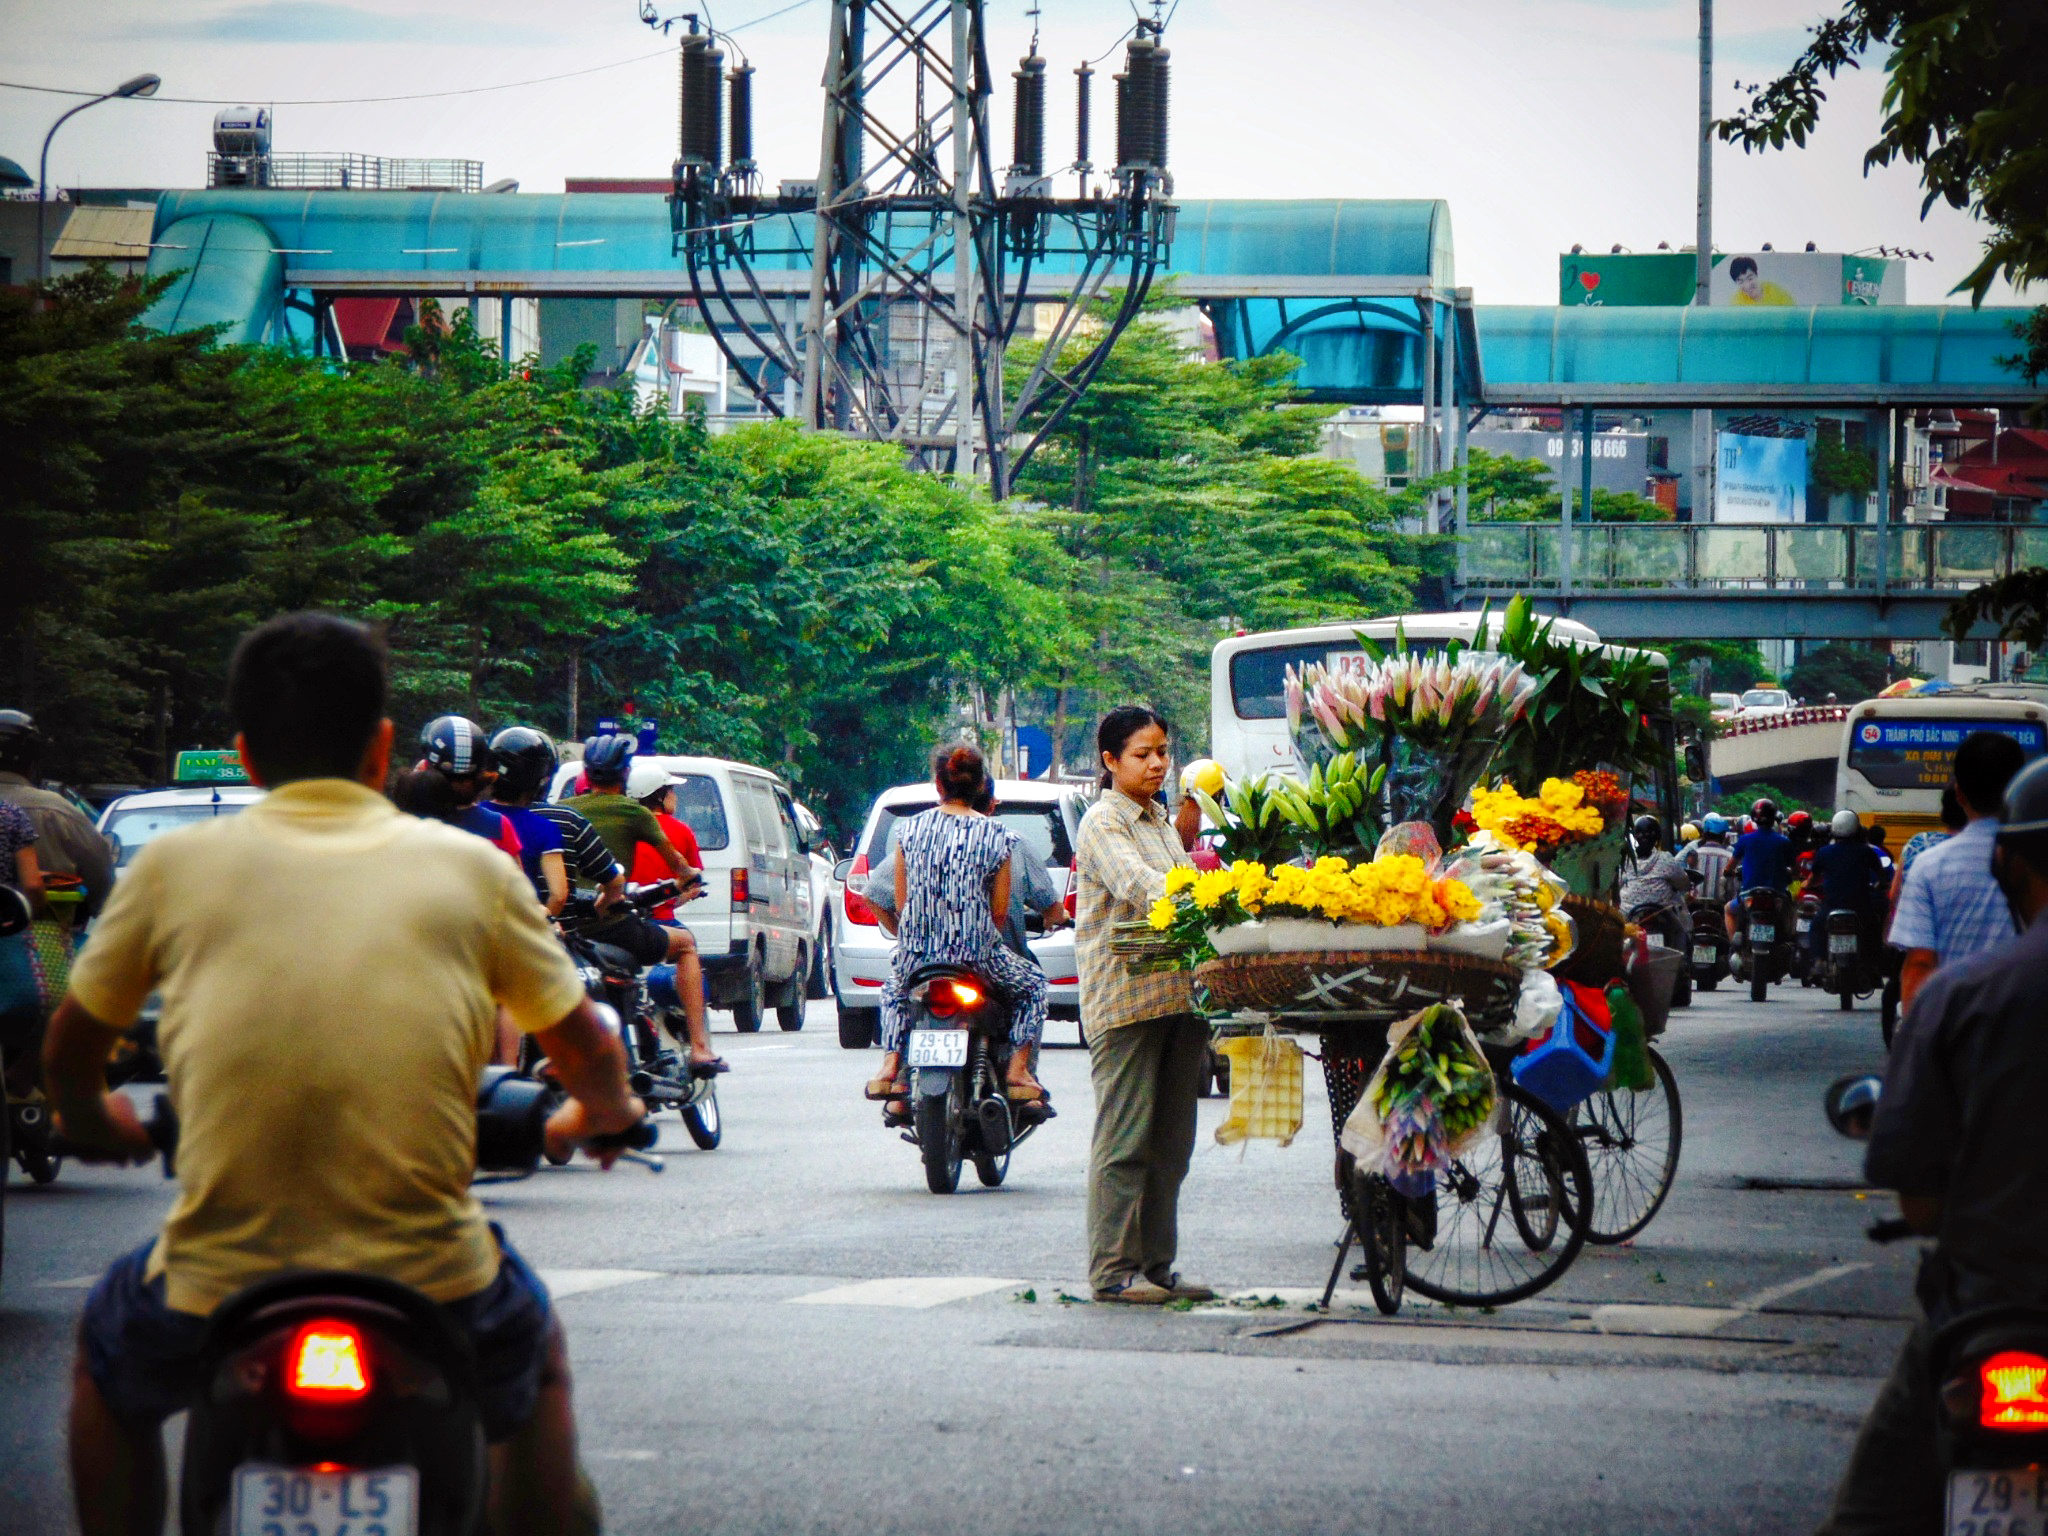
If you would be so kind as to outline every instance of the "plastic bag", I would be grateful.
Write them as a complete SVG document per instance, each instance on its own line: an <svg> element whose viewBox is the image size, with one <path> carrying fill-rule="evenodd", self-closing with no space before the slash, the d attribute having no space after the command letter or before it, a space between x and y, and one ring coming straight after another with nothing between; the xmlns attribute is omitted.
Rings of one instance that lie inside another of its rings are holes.
<svg viewBox="0 0 2048 1536"><path fill-rule="evenodd" d="M1374 859L1406 854L1419 857L1433 875L1442 861L1442 849L1434 829L1426 821L1405 821L1390 827L1382 834L1375 850Z"/></svg>
<svg viewBox="0 0 2048 1536"><path fill-rule="evenodd" d="M1295 1041L1270 1029L1263 1035L1231 1038L1216 1047L1229 1060L1230 1101L1227 1115L1214 1134L1217 1142L1228 1146L1252 1140L1275 1140L1282 1147L1289 1145L1303 1124L1303 1055Z"/></svg>
<svg viewBox="0 0 2048 1536"><path fill-rule="evenodd" d="M1545 970L1529 970L1524 972L1512 1023L1502 1032L1508 1040L1527 1040L1547 1035L1554 1027L1563 1002L1561 990L1555 978Z"/></svg>
<svg viewBox="0 0 2048 1536"><path fill-rule="evenodd" d="M1645 1028L1641 1013L1627 985L1618 980L1609 984L1606 991L1615 1042L1612 1065L1607 1081L1608 1088L1639 1092L1655 1087L1656 1080L1647 1056Z"/></svg>
<svg viewBox="0 0 2048 1536"><path fill-rule="evenodd" d="M1500 1101L1491 1071L1463 1014L1450 1004L1434 1004L1389 1027L1387 1051L1342 1128L1339 1141L1365 1171L1382 1173L1399 1193L1424 1195L1433 1187L1435 1170L1492 1129Z"/></svg>

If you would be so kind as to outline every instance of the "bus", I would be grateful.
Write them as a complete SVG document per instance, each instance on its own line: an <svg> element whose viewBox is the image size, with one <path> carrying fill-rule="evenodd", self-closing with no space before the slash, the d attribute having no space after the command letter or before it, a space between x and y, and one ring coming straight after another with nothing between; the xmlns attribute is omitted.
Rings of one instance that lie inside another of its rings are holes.
<svg viewBox="0 0 2048 1536"><path fill-rule="evenodd" d="M1237 636L1222 641L1212 650L1210 755L1234 778L1269 772L1299 774L1294 746L1287 729L1284 681L1287 669L1315 662L1333 665L1360 654L1359 633L1391 648L1398 628L1414 651L1435 651L1454 641L1471 644L1483 615L1465 612L1404 615ZM1674 824L1677 804L1676 766L1642 799L1656 805L1668 828ZM1554 637L1591 647L1603 645L1594 629L1562 616L1552 621ZM1659 725L1668 746L1672 745L1673 729L1668 713ZM1497 640L1502 614L1488 615L1490 635ZM1648 654L1661 673L1669 670L1664 656L1654 652Z"/></svg>
<svg viewBox="0 0 2048 1536"><path fill-rule="evenodd" d="M1836 775L1836 809L1854 809L1866 827L1881 825L1894 852L1919 831L1940 830L1939 810L1942 790L1951 782L1953 755L1964 738L1975 731L1996 731L2016 738L2030 760L2048 751L2048 685L1986 684L1949 688L1939 693L1867 700L1852 707L1845 722Z"/></svg>

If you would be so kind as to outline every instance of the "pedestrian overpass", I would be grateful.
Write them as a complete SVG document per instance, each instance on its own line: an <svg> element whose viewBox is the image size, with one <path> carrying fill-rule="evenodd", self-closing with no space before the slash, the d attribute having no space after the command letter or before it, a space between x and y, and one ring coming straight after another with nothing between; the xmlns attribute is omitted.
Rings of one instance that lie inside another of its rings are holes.
<svg viewBox="0 0 2048 1536"><path fill-rule="evenodd" d="M1931 639L1958 593L2013 570L2048 563L2048 527L1897 522L1889 498L1899 412L1919 406L2019 408L2040 398L2000 359L2019 349L2012 327L2028 311L1929 306L1818 309L1480 306L1455 281L1448 206L1437 200L1216 201L1182 203L1164 280L1208 315L1225 357L1284 351L1303 359L1296 383L1310 400L1421 406L1419 474L1463 463L1465 432L1488 409L1561 410L1589 443L1595 410L1848 410L1889 413L1894 430L1879 447L1879 521L1835 524L1572 524L1567 511L1544 523L1471 523L1462 499L1443 498L1440 527L1463 534L1451 602L1468 609L1518 593L1620 639L1670 636ZM663 197L650 194L509 195L225 190L167 192L158 203L149 272L182 274L150 318L169 329L219 326L226 341L330 346L335 298L397 295L509 304L514 297L690 299ZM759 265L757 304L795 324L810 284L805 256L790 254ZM809 215L785 213L767 249L806 252ZM1031 269L1028 292L1054 296L1074 276L1052 261Z"/></svg>

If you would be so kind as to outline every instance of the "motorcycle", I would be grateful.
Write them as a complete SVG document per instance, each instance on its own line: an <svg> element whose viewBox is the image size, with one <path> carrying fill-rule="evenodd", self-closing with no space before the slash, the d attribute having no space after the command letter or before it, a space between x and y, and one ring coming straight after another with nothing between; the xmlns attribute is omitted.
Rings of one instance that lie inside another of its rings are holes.
<svg viewBox="0 0 2048 1536"><path fill-rule="evenodd" d="M1818 892L1810 887L1802 888L1795 904L1794 941L1791 970L1805 988L1823 984L1813 951L1813 936L1816 926L1825 921Z"/></svg>
<svg viewBox="0 0 2048 1536"><path fill-rule="evenodd" d="M1764 1001L1768 985L1783 981L1789 966L1792 946L1784 932L1784 897L1771 888L1753 888L1743 891L1740 898L1743 920L1739 930L1734 958L1734 971L1737 978L1748 982L1752 1002Z"/></svg>
<svg viewBox="0 0 2048 1536"><path fill-rule="evenodd" d="M680 1013L680 1007L657 1010L636 960L621 949L589 939L588 934L628 912L645 915L678 895L678 883L671 880L629 887L623 905L599 914L591 897L577 896L565 908L558 924L591 1000L607 1005L616 1016L631 1086L652 1111L676 1108L693 1143L702 1151L716 1150L722 1139L722 1122L717 1099L715 1069L690 1066L685 1052L674 1045L681 1025L667 1030L659 1014ZM537 1064L537 1047L530 1036L522 1041L521 1068L530 1073Z"/></svg>
<svg viewBox="0 0 2048 1536"><path fill-rule="evenodd" d="M906 1004L911 1014L905 1044L911 1110L904 1139L919 1147L929 1190L937 1195L956 1192L963 1160L971 1160L984 1187L1001 1186L1014 1148L1055 1114L1048 1102L1013 1103L1007 1096L1005 1078L1010 1052L1011 1012L992 982L968 966L935 963L918 969L907 979Z"/></svg>
<svg viewBox="0 0 2048 1536"><path fill-rule="evenodd" d="M1883 987L1885 980L1877 957L1873 954L1876 944L1862 915L1851 909L1833 909L1828 912L1824 922L1825 952L1819 963L1819 983L1840 998L1840 1011L1851 1011L1859 997L1867 996Z"/></svg>
<svg viewBox="0 0 2048 1536"><path fill-rule="evenodd" d="M1688 955L1692 935L1697 931L1690 907L1644 904L1631 907L1625 914L1626 920L1653 935L1673 954ZM1687 1007L1691 1006L1694 981L1694 966L1689 957L1688 964L1679 970L1671 999L1671 1007Z"/></svg>
<svg viewBox="0 0 2048 1536"><path fill-rule="evenodd" d="M1701 991L1714 991L1722 979L1731 974L1729 946L1720 906L1695 892L1688 908L1690 923L1690 972L1694 985Z"/></svg>
<svg viewBox="0 0 2048 1536"><path fill-rule="evenodd" d="M1931 1349L1936 1461L1946 1481L1944 1530L1951 1536L1996 1536L2042 1530L2048 1522L2048 1476L2041 1469L2048 1460L2048 1307L2008 1305L1966 1313L1941 1327ZM1831 1124L1843 1136L1867 1141L1881 1092L1882 1079L1870 1076L1841 1079L1829 1088L1823 1107ZM1875 1222L1867 1235L1883 1244L1913 1236L1901 1219Z"/></svg>

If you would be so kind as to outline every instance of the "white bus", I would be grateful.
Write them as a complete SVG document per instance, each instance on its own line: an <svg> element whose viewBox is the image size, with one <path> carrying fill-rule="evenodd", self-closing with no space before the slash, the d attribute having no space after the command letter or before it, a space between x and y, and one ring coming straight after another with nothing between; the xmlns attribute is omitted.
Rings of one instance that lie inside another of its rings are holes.
<svg viewBox="0 0 2048 1536"><path fill-rule="evenodd" d="M1953 756L1964 738L1975 731L1996 731L2016 738L2030 760L2048 751L2048 685L1984 684L1930 694L1867 700L1850 708L1838 757L1835 809L1854 809L1866 826L1882 824L1894 854L1916 832L1938 829L1941 792L1952 780Z"/></svg>

